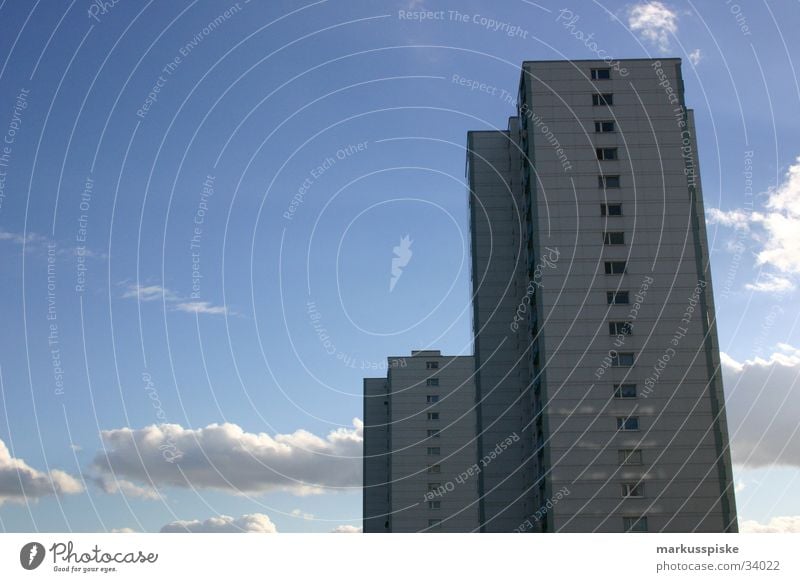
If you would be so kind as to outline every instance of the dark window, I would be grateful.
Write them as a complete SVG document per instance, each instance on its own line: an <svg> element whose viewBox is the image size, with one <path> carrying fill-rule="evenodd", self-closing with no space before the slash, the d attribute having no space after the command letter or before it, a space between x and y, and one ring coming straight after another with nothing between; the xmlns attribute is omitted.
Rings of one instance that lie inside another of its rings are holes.
<svg viewBox="0 0 800 582"><path fill-rule="evenodd" d="M616 232L604 232L603 235L604 245L621 245L625 244L624 237L624 232L618 231Z"/></svg>
<svg viewBox="0 0 800 582"><path fill-rule="evenodd" d="M427 431L427 436L430 438L439 438L440 436L440 429L430 429L428 430Z"/></svg>
<svg viewBox="0 0 800 582"><path fill-rule="evenodd" d="M618 148L596 148L596 155L598 160L618 160Z"/></svg>
<svg viewBox="0 0 800 582"><path fill-rule="evenodd" d="M622 496L628 498L628 497L635 498L639 498L644 497L644 484L640 483L622 483Z"/></svg>
<svg viewBox="0 0 800 582"><path fill-rule="evenodd" d="M601 216L622 216L622 204L615 203L613 204L601 204Z"/></svg>
<svg viewBox="0 0 800 582"><path fill-rule="evenodd" d="M441 454L440 451L440 447L428 447L427 450L427 454L429 455L436 456ZM637 427L638 429L638 424Z"/></svg>
<svg viewBox="0 0 800 582"><path fill-rule="evenodd" d="M608 121L594 121L595 127L595 132L600 133L610 133L615 132L615 121L608 120Z"/></svg>
<svg viewBox="0 0 800 582"><path fill-rule="evenodd" d="M428 508L431 509L440 509L441 505L441 501L435 500L437 501L428 501Z"/></svg>
<svg viewBox="0 0 800 582"><path fill-rule="evenodd" d="M638 417L629 417L625 418L621 417L617 417L617 429L621 431L639 431L639 421Z"/></svg>
<svg viewBox="0 0 800 582"><path fill-rule="evenodd" d="M429 518L428 523L429 528L438 529L442 528L441 527L441 519L430 519Z"/></svg>
<svg viewBox="0 0 800 582"><path fill-rule="evenodd" d="M627 449L625 450L618 450L618 459L620 465L642 465L642 451L637 449Z"/></svg>
<svg viewBox="0 0 800 582"><path fill-rule="evenodd" d="M614 336L619 335L632 335L632 326L631 322L623 321L610 321L609 324L609 334Z"/></svg>
<svg viewBox="0 0 800 582"><path fill-rule="evenodd" d="M607 105L613 105L613 94L609 93L596 93L592 95L592 102L594 106Z"/></svg>
<svg viewBox="0 0 800 582"><path fill-rule="evenodd" d="M629 304L629 291L607 291L607 302L609 305L622 304Z"/></svg>
<svg viewBox="0 0 800 582"><path fill-rule="evenodd" d="M637 394L637 389L636 384L627 383L623 384L614 384L614 398L636 398Z"/></svg>
<svg viewBox="0 0 800 582"><path fill-rule="evenodd" d="M629 367L633 366L634 362L634 354L631 352L623 352L619 353L615 353L611 358L611 365L614 367Z"/></svg>
<svg viewBox="0 0 800 582"><path fill-rule="evenodd" d="M427 403L437 403L439 400L439 395L427 395Z"/></svg>
<svg viewBox="0 0 800 582"><path fill-rule="evenodd" d="M430 420L439 420L439 413L437 412L430 412L428 413L427 414L427 419Z"/></svg>
<svg viewBox="0 0 800 582"><path fill-rule="evenodd" d="M613 188L620 188L620 177L617 175L612 175L608 176L598 176L598 187L606 189Z"/></svg>
<svg viewBox="0 0 800 582"><path fill-rule="evenodd" d="M437 378L430 378L426 380L426 385L429 386L439 386L439 379Z"/></svg>
<svg viewBox="0 0 800 582"><path fill-rule="evenodd" d="M626 532L647 532L648 528L647 517L623 517L623 527Z"/></svg>
<svg viewBox="0 0 800 582"><path fill-rule="evenodd" d="M596 68L591 70L591 80L606 80L611 78L610 72L610 68Z"/></svg>
<svg viewBox="0 0 800 582"><path fill-rule="evenodd" d="M441 467L438 463L433 465L429 465L427 468L427 473L434 474L442 473L441 472Z"/></svg>
<svg viewBox="0 0 800 582"><path fill-rule="evenodd" d="M427 361L426 364L426 368L429 369L438 369L439 365L439 361Z"/></svg>
<svg viewBox="0 0 800 582"><path fill-rule="evenodd" d="M605 261L605 274L624 274L626 271L626 261Z"/></svg>

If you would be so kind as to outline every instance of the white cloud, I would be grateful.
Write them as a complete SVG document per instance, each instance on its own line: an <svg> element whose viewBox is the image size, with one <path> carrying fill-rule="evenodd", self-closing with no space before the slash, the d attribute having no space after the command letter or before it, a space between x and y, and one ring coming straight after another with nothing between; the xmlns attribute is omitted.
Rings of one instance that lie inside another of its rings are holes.
<svg viewBox="0 0 800 582"><path fill-rule="evenodd" d="M740 533L800 533L800 516L779 516L771 518L767 524L762 524L754 520L748 520L740 522Z"/></svg>
<svg viewBox="0 0 800 582"><path fill-rule="evenodd" d="M105 493L112 494L121 493L125 496L153 500L157 500L161 498L159 494L154 488L147 486L140 486L124 479L115 479L111 476L104 475L93 480Z"/></svg>
<svg viewBox="0 0 800 582"><path fill-rule="evenodd" d="M224 515L207 519L203 521L195 520L188 521L180 520L169 523L163 526L160 531L166 533L277 533L277 528L267 515L259 513L254 513L235 518Z"/></svg>
<svg viewBox="0 0 800 582"><path fill-rule="evenodd" d="M159 300L163 300L169 305L171 310L189 313L193 313L213 315L222 315L229 314L228 308L224 306L216 306L207 301L191 300L187 298L183 297L167 288L159 285L147 285L129 284L121 297L127 299L136 299L141 302L147 302Z"/></svg>
<svg viewBox="0 0 800 582"><path fill-rule="evenodd" d="M291 515L295 517L304 519L305 520L309 521L314 519L314 515L310 513L303 512L302 510L298 509L294 509L291 511Z"/></svg>
<svg viewBox="0 0 800 582"><path fill-rule="evenodd" d="M27 499L34 499L50 495L61 495L82 493L84 489L80 481L63 471L54 469L46 473L30 467L24 460L12 457L5 443L0 439L0 505L7 501L23 502Z"/></svg>
<svg viewBox="0 0 800 582"><path fill-rule="evenodd" d="M340 525L331 530L331 533L362 533L362 528L351 525Z"/></svg>
<svg viewBox="0 0 800 582"><path fill-rule="evenodd" d="M768 190L762 211L747 212L741 209L725 211L718 209L709 209L707 216L709 223L716 224L745 231L757 244L756 265L776 270L781 276L771 273L765 273L762 278L767 277L766 281L752 283L748 288L758 291L772 291L774 287L779 291L793 290L795 286L790 277L800 275L800 156L788 170L782 183Z"/></svg>
<svg viewBox="0 0 800 582"><path fill-rule="evenodd" d="M791 279L769 273L761 273L755 282L746 284L745 288L749 290L757 292L776 293L782 293L795 290L795 285Z"/></svg>
<svg viewBox="0 0 800 582"><path fill-rule="evenodd" d="M678 14L660 1L650 1L633 5L628 11L628 25L631 30L638 33L641 38L657 46L663 52L670 51L670 37L678 33Z"/></svg>
<svg viewBox="0 0 800 582"><path fill-rule="evenodd" d="M123 528L114 528L110 530L110 533L138 533L137 530L130 528L125 527Z"/></svg>
<svg viewBox="0 0 800 582"><path fill-rule="evenodd" d="M740 363L724 353L721 358L726 397L727 414L733 462L737 465L752 468L776 465L800 467L800 433L798 422L800 415L800 350L786 344L778 344L777 350L766 359L758 357Z"/></svg>
<svg viewBox="0 0 800 582"><path fill-rule="evenodd" d="M299 495L322 493L326 491L361 487L363 423L354 418L353 428L338 428L323 438L304 430L272 436L264 433L249 433L233 423L212 424L204 428L187 429L175 424L152 425L140 429L122 428L100 432L106 449L95 456L92 467L93 473L107 479L111 475L129 481L159 488L167 486L222 490L227 492L257 494L275 490L287 491ZM163 455L167 450L172 451L168 459Z"/></svg>
<svg viewBox="0 0 800 582"><path fill-rule="evenodd" d="M689 53L688 57L690 62L695 66L699 64L702 59L702 53L700 48L696 48L696 49Z"/></svg>

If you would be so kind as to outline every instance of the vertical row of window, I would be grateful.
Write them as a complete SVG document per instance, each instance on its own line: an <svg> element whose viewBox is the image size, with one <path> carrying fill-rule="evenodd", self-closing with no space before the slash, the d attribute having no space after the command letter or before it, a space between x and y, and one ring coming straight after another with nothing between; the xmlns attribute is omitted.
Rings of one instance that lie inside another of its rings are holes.
<svg viewBox="0 0 800 582"><path fill-rule="evenodd" d="M427 435L428 443L431 444L433 439L440 439L440 428L427 428ZM427 465L427 475L437 475L441 473L441 464L432 462ZM441 455L441 446L426 446L426 452L428 457L435 457ZM428 518L428 529L432 531L440 530L441 518ZM440 399L440 394L426 394L426 405L434 405L438 403ZM427 500L427 508L430 510L437 510L441 509L441 500ZM439 387L440 383L437 377L426 378L426 387ZM438 421L441 413L430 411L426 413L428 422ZM441 486L441 483L429 481L427 485L429 492L438 491ZM440 362L433 360L431 361L426 361L426 370L437 370Z"/></svg>
<svg viewBox="0 0 800 582"><path fill-rule="evenodd" d="M641 449L618 449L618 462L620 466L635 466L644 464ZM621 482L621 494L624 500L645 497L644 484L640 481ZM641 532L648 531L647 516L623 516L623 530L627 532ZM609 335L623 339L632 334L633 328L632 322L623 320L608 321ZM637 386L634 382L613 384L613 399L637 399ZM603 190L607 200L607 190L621 188L621 179L619 175L602 172L598 177L598 187ZM610 353L611 367L632 367L636 358L633 352L619 352L614 350ZM616 427L619 432L631 432L640 430L639 416L616 417ZM607 246L625 245L625 234L622 229L613 229L602 232L603 244ZM623 216L622 203L605 203L600 205L601 217L612 218L606 223L613 226L614 217ZM626 290L606 291L606 302L609 306L630 304L630 293ZM619 152L617 147L605 145L595 148L596 157L599 162L619 160ZM627 262L618 260L605 261L604 270L607 275L625 275L627 271ZM614 105L614 97L613 93L603 91L592 94L592 105L598 107L610 107ZM601 119L594 122L595 133L600 134L616 133L616 123L612 120ZM590 71L592 81L611 80L611 68L595 68Z"/></svg>

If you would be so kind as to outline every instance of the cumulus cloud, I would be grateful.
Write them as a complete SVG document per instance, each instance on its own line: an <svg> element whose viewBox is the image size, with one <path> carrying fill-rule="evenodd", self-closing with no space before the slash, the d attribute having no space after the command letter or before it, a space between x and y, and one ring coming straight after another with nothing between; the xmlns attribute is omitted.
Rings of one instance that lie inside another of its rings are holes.
<svg viewBox="0 0 800 582"><path fill-rule="evenodd" d="M224 515L207 519L203 521L197 520L186 521L180 520L169 523L163 526L160 531L164 533L277 533L277 528L267 515L258 513L244 515L238 518Z"/></svg>
<svg viewBox="0 0 800 582"><path fill-rule="evenodd" d="M54 469L48 472L42 472L30 466L22 459L12 457L9 450L4 442L0 439L0 505L7 501L23 502L27 499L35 499L50 495L61 495L82 493L84 489L81 482L64 471Z"/></svg>
<svg viewBox="0 0 800 582"><path fill-rule="evenodd" d="M331 533L362 533L362 528L351 525L340 525L331 530Z"/></svg>
<svg viewBox="0 0 800 582"><path fill-rule="evenodd" d="M158 488L166 486L218 490L234 493L258 494L275 490L287 491L297 495L322 493L326 491L354 488L361 486L361 470L363 423L354 418L353 428L338 428L322 438L304 430L272 436L264 433L248 433L236 424L211 424L204 428L188 429L176 424L153 425L138 429L124 428L101 431L106 450L95 455L92 466L92 473L106 479L112 475L119 479ZM179 451L165 457L165 451Z"/></svg>
<svg viewBox="0 0 800 582"><path fill-rule="evenodd" d="M631 30L639 34L642 39L656 46L663 52L668 52L670 48L670 37L675 35L678 30L678 14L660 1L651 1L636 4L630 7L628 13L628 25Z"/></svg>
<svg viewBox="0 0 800 582"><path fill-rule="evenodd" d="M769 273L761 273L758 277L755 282L745 284L746 289L757 292L776 293L782 293L795 290L795 285L791 279Z"/></svg>
<svg viewBox="0 0 800 582"><path fill-rule="evenodd" d="M800 516L780 516L771 518L769 522L765 524L760 523L754 520L748 520L740 522L740 533L800 533Z"/></svg>
<svg viewBox="0 0 800 582"><path fill-rule="evenodd" d="M750 212L740 209L724 211L719 209L710 209L707 214L708 222L743 231L757 243L756 265L775 270L777 274L767 273L765 277L774 277L764 282L751 284L750 289L772 291L776 285L779 291L794 289L794 282L789 279L800 274L800 156L788 170L782 182L767 191L763 210Z"/></svg>
<svg viewBox="0 0 800 582"><path fill-rule="evenodd" d="M721 361L727 399L726 404L733 462L737 465L752 468L776 465L800 467L800 389L800 350L787 344L779 344L776 351L767 358L758 357L740 363L724 353Z"/></svg>
<svg viewBox="0 0 800 582"><path fill-rule="evenodd" d="M120 493L127 497L133 497L154 500L160 499L160 496L154 488L147 486L140 486L123 479L115 479L110 476L104 475L104 476L93 479L96 485L106 493L111 494Z"/></svg>
<svg viewBox="0 0 800 582"><path fill-rule="evenodd" d="M189 313L216 315L224 315L229 313L227 306L218 306L206 301L195 300L183 297L168 288L158 285L148 285L128 284L122 295L123 299L136 299L141 302L147 302L159 300L165 301L169 306L171 310Z"/></svg>

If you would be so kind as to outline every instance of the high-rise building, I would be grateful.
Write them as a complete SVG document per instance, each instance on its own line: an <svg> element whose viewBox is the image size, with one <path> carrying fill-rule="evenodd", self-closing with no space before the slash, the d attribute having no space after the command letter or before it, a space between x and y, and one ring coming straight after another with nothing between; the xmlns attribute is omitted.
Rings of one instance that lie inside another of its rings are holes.
<svg viewBox="0 0 800 582"><path fill-rule="evenodd" d="M685 106L680 59L615 61L525 61L516 102L517 116L510 118L507 131L470 131L467 156L472 253L476 460L498 450L478 473L476 495L478 527L464 529L491 532L622 532L626 531L735 532L737 524L693 112ZM394 427L394 439L405 428L400 423ZM391 484L395 497L403 485Z"/></svg>
<svg viewBox="0 0 800 582"><path fill-rule="evenodd" d="M364 478L363 517L364 532L451 532L478 531L477 471L473 468L477 460L474 364L472 356L444 356L437 350L412 351L411 357L389 357L387 378L368 378L364 380Z"/></svg>

